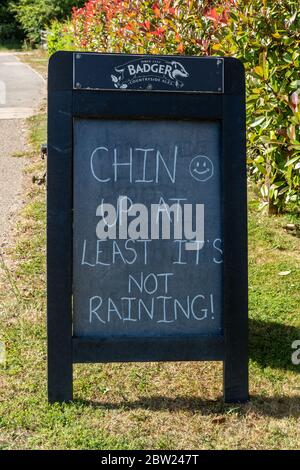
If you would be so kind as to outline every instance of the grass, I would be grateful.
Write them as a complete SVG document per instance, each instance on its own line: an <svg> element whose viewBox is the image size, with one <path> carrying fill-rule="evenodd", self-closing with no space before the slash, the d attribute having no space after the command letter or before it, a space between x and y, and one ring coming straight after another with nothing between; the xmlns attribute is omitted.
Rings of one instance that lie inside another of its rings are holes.
<svg viewBox="0 0 300 470"><path fill-rule="evenodd" d="M43 113L28 120L29 134L33 157L26 167L27 189L26 204L19 216L13 234L14 243L1 258L0 303L0 339L5 346L7 359L0 368L0 449L258 449L295 449L300 447L300 367L291 364L292 342L300 338L299 303L300 281L300 239L283 229L291 219L290 215L267 217L258 212L256 199L250 190L249 219L250 382L251 401L244 405L225 405L222 401L222 368L220 363L173 363L76 365L74 375L75 398L73 404L49 405L46 399L45 267L45 186L32 183L33 176L44 175L44 164L39 155L40 144L45 142L46 119Z"/></svg>

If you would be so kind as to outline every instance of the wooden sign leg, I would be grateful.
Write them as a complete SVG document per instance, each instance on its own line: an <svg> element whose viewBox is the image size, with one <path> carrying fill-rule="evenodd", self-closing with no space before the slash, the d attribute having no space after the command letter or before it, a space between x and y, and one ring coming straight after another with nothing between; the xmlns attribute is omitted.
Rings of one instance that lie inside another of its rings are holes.
<svg viewBox="0 0 300 470"><path fill-rule="evenodd" d="M51 338L50 334L48 342L48 399L49 403L59 402L60 403L72 401L73 397L73 373L72 361L70 355L66 349L66 345L60 345L56 340L56 338Z"/></svg>
<svg viewBox="0 0 300 470"><path fill-rule="evenodd" d="M223 100L224 109L223 132L223 191L225 212L223 229L224 245L224 318L225 355L224 362L224 396L225 402L232 403L244 402L249 399L248 392L248 290L247 267L247 192L245 122L245 96L244 85L245 81L243 68L239 60L228 61L226 70L228 83L238 83L240 87L240 94L232 95L224 95ZM227 164L231 158L232 164Z"/></svg>
<svg viewBox="0 0 300 470"><path fill-rule="evenodd" d="M224 400L227 403L244 403L249 400L248 385L248 358L244 356L245 357L239 357L233 356L231 357L227 354L226 360L224 361L223 378Z"/></svg>
<svg viewBox="0 0 300 470"><path fill-rule="evenodd" d="M72 250L72 196L73 192L72 181L72 92L49 91L48 109L49 109L48 129L47 206L47 320L48 342L48 402L66 402L72 400Z"/></svg>

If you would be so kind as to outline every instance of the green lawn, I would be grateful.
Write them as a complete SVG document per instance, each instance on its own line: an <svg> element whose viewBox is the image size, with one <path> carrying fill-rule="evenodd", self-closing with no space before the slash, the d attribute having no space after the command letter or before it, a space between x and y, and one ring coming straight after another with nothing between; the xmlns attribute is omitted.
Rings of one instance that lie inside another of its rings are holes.
<svg viewBox="0 0 300 470"><path fill-rule="evenodd" d="M45 169L38 156L39 144L45 141L45 115L29 119L30 137L33 157L27 167L27 202L18 219L14 233L14 246L1 258L0 305L0 339L6 346L7 362L0 367L0 448L5 449L198 449L291 449L300 447L300 367L291 364L292 342L300 338L299 303L300 281L300 239L287 232L283 227L289 222L300 222L295 216L267 217L258 212L256 200L251 192L249 208L249 226L250 372L251 402L244 405L224 405L222 401L222 368L220 363L172 363L85 365L75 366L74 403L62 405L48 405L46 397L45 263L45 186L31 183L34 175L38 181Z"/></svg>

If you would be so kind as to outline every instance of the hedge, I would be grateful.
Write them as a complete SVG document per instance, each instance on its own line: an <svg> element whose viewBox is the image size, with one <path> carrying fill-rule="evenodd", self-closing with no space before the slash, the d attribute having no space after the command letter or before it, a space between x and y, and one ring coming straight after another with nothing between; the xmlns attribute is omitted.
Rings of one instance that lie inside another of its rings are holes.
<svg viewBox="0 0 300 470"><path fill-rule="evenodd" d="M106 52L203 55L232 55L242 59L246 70L247 102L248 155L249 175L256 182L262 205L272 212L298 207L300 196L300 137L299 133L300 115L299 105L300 83L299 69L300 61L300 17L298 0L282 0L278 2L267 0L186 1L180 0L141 1L133 0L88 0L82 8L73 8L71 21L62 25L54 23L49 36L49 53L62 49L70 49Z"/></svg>

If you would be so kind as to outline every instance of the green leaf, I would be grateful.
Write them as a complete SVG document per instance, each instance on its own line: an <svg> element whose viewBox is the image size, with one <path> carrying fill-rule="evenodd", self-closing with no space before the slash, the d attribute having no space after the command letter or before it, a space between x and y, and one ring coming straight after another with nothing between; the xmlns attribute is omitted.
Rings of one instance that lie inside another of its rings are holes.
<svg viewBox="0 0 300 470"><path fill-rule="evenodd" d="M267 172L264 166L259 163L255 161L255 163L254 161L255 165L260 172L265 175L267 174Z"/></svg>
<svg viewBox="0 0 300 470"><path fill-rule="evenodd" d="M297 155L297 156L288 161L285 165L285 167L289 166L298 161L299 159L300 161L300 155Z"/></svg>
<svg viewBox="0 0 300 470"><path fill-rule="evenodd" d="M255 66L257 67L253 67L255 68L253 69L255 73L259 76L263 78L264 76L264 71L262 66Z"/></svg>
<svg viewBox="0 0 300 470"><path fill-rule="evenodd" d="M251 124L250 123L250 127L256 127L263 123L265 120L266 119L265 116L263 116L261 117L256 120Z"/></svg>

